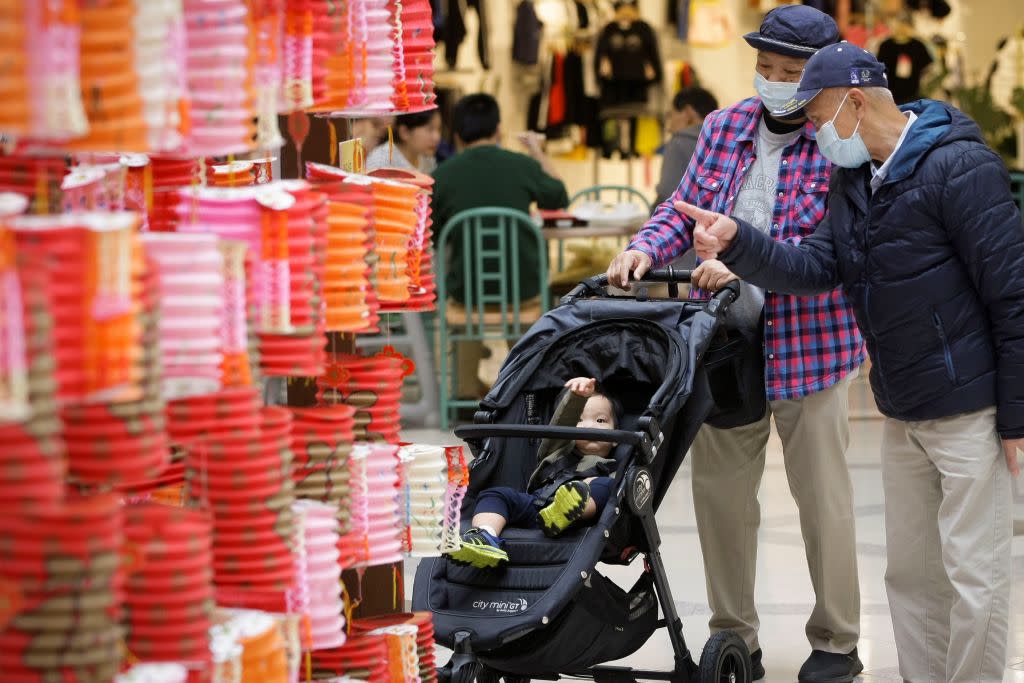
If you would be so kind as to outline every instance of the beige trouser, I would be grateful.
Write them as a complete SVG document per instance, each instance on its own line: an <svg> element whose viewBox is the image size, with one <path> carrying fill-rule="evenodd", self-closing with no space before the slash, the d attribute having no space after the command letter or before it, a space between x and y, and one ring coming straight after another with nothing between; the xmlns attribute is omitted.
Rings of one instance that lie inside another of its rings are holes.
<svg viewBox="0 0 1024 683"><path fill-rule="evenodd" d="M760 516L758 493L764 469L772 414L781 438L789 487L798 506L805 551L816 602L805 629L813 649L846 654L858 645L860 605L851 482L845 457L849 441L848 407L849 377L829 388L796 400L771 401L766 416L758 423L725 431L704 425L692 446L693 495L712 617L709 624L713 633L731 628L744 638L751 652L758 649L759 618L754 602L757 538Z"/></svg>
<svg viewBox="0 0 1024 683"><path fill-rule="evenodd" d="M1012 508L1011 481L996 428L994 408L954 417L918 422L886 421L882 442L888 560L886 582L902 679L915 683L930 681L1003 681L1006 658L1011 571Z"/></svg>
<svg viewBox="0 0 1024 683"><path fill-rule="evenodd" d="M485 345L483 341L469 340L457 342L456 393L457 398L464 399L477 399L482 398L489 388L479 377L480 362L483 358ZM510 350L517 340L505 340L506 348Z"/></svg>

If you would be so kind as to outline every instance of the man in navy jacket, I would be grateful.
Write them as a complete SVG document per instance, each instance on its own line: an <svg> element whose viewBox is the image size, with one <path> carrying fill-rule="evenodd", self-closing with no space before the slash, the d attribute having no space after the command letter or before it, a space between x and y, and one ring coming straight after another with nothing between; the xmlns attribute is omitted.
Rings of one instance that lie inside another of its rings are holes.
<svg viewBox="0 0 1024 683"><path fill-rule="evenodd" d="M796 97L776 115L803 109L816 128L819 148L834 164L826 220L797 246L775 241L743 221L679 202L676 209L696 219L695 246L701 258L718 258L740 277L770 290L801 295L819 294L841 284L853 308L872 360L871 381L878 407L886 416L882 447L888 560L886 581L902 677L911 681L1002 681L1006 659L1011 565L1011 477L1019 474L1018 451L1024 444L1024 226L1010 195L1007 170L968 117L945 103L923 100L897 109L887 88L884 68L869 52L844 42L823 49L808 61ZM719 288L728 277L699 271L694 276L700 287Z"/></svg>

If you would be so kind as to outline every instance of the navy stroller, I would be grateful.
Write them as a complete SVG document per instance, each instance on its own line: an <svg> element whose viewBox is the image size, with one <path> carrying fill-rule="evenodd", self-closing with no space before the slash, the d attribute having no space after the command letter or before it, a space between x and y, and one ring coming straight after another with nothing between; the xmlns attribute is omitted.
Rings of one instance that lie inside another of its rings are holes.
<svg viewBox="0 0 1024 683"><path fill-rule="evenodd" d="M659 549L660 539L654 516L698 430L705 420L726 428L763 415L764 403L743 386L756 372L749 369L761 351L759 342L727 331L722 318L739 291L733 284L705 302L678 298L678 283L689 282L691 272L669 269L650 272L644 281L668 283L669 298L651 299L643 288L633 297L609 297L605 276L587 279L562 299L562 305L543 316L512 350L472 424L454 430L473 451L469 489L464 507L463 529L467 528L478 492L497 485L524 488L536 464L537 447L543 438L613 440L618 488L596 522L549 540L538 530L506 529L503 534L510 563L501 571L486 571L456 564L444 557L423 560L416 573L412 607L433 612L436 640L455 651L451 661L438 672L442 681L526 683L529 679L558 679L560 674L618 683L641 679L750 682L751 670L746 644L733 632L721 632L708 641L697 665L687 648ZM547 425L564 380L579 376L596 377L626 408L616 430L588 430ZM668 629L674 653L674 670L661 673L598 665L635 653L661 626ZM645 572L628 592L596 571L597 563L626 564L645 555Z"/></svg>

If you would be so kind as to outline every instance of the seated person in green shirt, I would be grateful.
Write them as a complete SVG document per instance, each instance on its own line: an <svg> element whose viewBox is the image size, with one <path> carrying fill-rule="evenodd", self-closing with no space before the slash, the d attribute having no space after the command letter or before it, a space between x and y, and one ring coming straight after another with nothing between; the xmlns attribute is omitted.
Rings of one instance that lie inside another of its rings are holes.
<svg viewBox="0 0 1024 683"><path fill-rule="evenodd" d="M529 156L501 148L500 110L497 101L488 94L473 94L465 97L456 104L453 117L453 128L460 152L440 165L434 173L433 204L433 221L438 235L449 220L460 211L488 207L510 208L526 213L535 202L541 210L567 207L568 197L564 183L559 179L551 161L543 152L538 139L533 135L520 136ZM480 398L487 389L478 378L479 361L483 356L483 344L479 342L460 342L458 348L457 391L459 398ZM517 259L520 273L519 298L524 302L537 298L540 273L539 255L534 240L520 239L518 253L505 255L509 259ZM448 263L453 264L445 275L449 299L462 305L467 301L462 262L464 251L461 236L457 234L449 240ZM496 282L493 288L487 287L483 293L493 296L500 293ZM484 249L497 247L484 242Z"/></svg>

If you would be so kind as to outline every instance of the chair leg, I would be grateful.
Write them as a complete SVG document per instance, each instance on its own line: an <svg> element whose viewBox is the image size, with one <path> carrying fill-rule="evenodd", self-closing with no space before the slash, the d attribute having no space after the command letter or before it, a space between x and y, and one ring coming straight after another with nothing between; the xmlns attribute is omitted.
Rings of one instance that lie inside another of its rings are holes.
<svg viewBox="0 0 1024 683"><path fill-rule="evenodd" d="M440 429L448 432L450 424L450 380L451 370L449 353L448 326L447 321L440 319L439 323L440 331L439 349L440 353L440 370L438 379L440 386Z"/></svg>
<svg viewBox="0 0 1024 683"><path fill-rule="evenodd" d="M416 313L403 313L402 317L406 336L411 346L413 359L416 366L420 392L420 403L418 407L423 427L436 427L439 423L438 385L434 367L433 350L426 334L422 314Z"/></svg>

